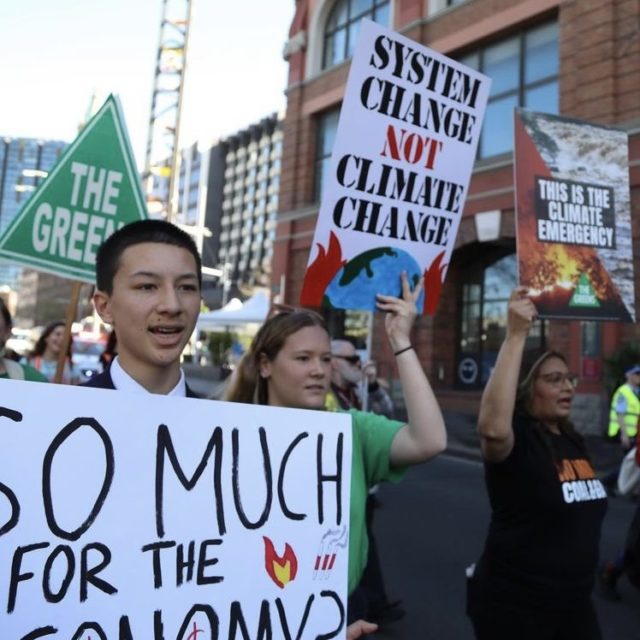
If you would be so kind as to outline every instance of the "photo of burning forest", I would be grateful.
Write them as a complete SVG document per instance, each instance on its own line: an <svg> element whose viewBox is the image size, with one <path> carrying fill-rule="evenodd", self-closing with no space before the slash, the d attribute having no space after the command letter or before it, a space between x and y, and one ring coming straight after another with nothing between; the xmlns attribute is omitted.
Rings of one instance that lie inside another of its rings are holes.
<svg viewBox="0 0 640 640"><path fill-rule="evenodd" d="M548 318L635 321L635 304L627 134L617 129L547 114L518 109L515 113L515 147L516 231L519 277L520 284L527 287L541 317Z"/></svg>

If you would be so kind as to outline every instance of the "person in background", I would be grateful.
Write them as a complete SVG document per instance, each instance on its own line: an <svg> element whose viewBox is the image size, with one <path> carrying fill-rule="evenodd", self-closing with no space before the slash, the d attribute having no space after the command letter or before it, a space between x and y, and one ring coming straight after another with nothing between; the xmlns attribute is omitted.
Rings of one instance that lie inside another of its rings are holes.
<svg viewBox="0 0 640 640"><path fill-rule="evenodd" d="M628 531L624 550L614 559L603 564L600 568L598 574L599 590L602 597L612 602L620 602L622 598L618 589L618 582L624 574L640 589L640 503L636 509ZM635 448L635 463L640 467L640 433L636 435Z"/></svg>
<svg viewBox="0 0 640 640"><path fill-rule="evenodd" d="M362 382L366 380L367 388L366 398L367 402L365 409L389 418L393 418L393 401L377 379L377 366L372 360L362 367L361 359L354 346L350 341L343 339L333 339L331 343L332 361L331 384L331 392L327 398L327 408L332 410L343 409L363 409L363 401L359 393L359 388Z"/></svg>
<svg viewBox="0 0 640 640"><path fill-rule="evenodd" d="M46 377L29 365L19 363L13 359L6 357L5 348L6 342L10 338L13 325L12 317L3 299L0 297L0 379L8 379L42 382L48 382Z"/></svg>
<svg viewBox="0 0 640 640"><path fill-rule="evenodd" d="M637 505L626 538L625 548L614 560L604 563L598 572L599 592L603 598L611 602L619 602L623 599L618 589L618 584L623 575L627 574L628 578L640 589L640 505Z"/></svg>
<svg viewBox="0 0 640 640"><path fill-rule="evenodd" d="M109 334L105 348L100 356L100 362L102 366L102 372L106 371L110 366L113 359L117 354L118 350L117 345L117 338L116 333L113 329Z"/></svg>
<svg viewBox="0 0 640 640"><path fill-rule="evenodd" d="M395 356L408 414L408 423L404 424L373 414L351 409L353 439L348 582L349 587L348 620L350 624L366 617L366 601L359 587L367 559L368 545L365 520L365 507L369 488L382 480L400 480L406 466L426 461L446 448L446 431L443 417L434 394L410 341L410 331L417 314L416 301L422 288L422 281L411 291L407 275L402 273L402 298L377 295L377 308L385 313L386 332ZM301 309L284 311L271 317L263 324L235 372L223 396L223 400L281 407L322 410L330 387L332 360L330 339L323 318L313 311Z"/></svg>
<svg viewBox="0 0 640 640"><path fill-rule="evenodd" d="M351 341L343 339L333 339L331 343L332 362L331 375L331 390L327 397L325 405L328 410L336 410L363 409L363 403L359 393L360 388L363 383L367 385L365 393L366 410L389 418L393 417L393 402L388 394L378 381L376 364L372 361L368 362L363 369L360 357ZM366 521L369 546L367 561L361 582L361 591L366 602L365 618L382 626L400 620L406 614L399 601L390 602L385 586L376 539L373 533L373 522L375 511L380 505L377 495L377 485L370 488L366 506Z"/></svg>
<svg viewBox="0 0 640 640"><path fill-rule="evenodd" d="M625 453L633 447L638 433L638 421L640 417L640 400L637 395L640 390L640 365L636 364L628 369L625 373L625 383L618 387L612 396L608 434L609 438L619 438L620 442Z"/></svg>
<svg viewBox="0 0 640 640"><path fill-rule="evenodd" d="M65 323L61 321L55 321L46 326L36 343L32 352L27 362L46 377L50 383L54 381L65 332ZM70 338L61 380L62 384L77 384L79 380L79 375L72 362L72 338Z"/></svg>
<svg viewBox="0 0 640 640"><path fill-rule="evenodd" d="M561 638L600 640L602 635L591 597L597 565L601 527L607 507L606 491L594 473L582 437L576 432L569 419L577 377L570 373L564 357L556 352L545 352L532 366L519 386L518 378L528 333L537 312L524 287L518 287L509 299L506 334L493 370L482 395L478 421L478 429L485 466L485 479L492 511L488 535L483 553L475 568L469 567L467 612L471 619L477 640L555 640Z"/></svg>
<svg viewBox="0 0 640 640"><path fill-rule="evenodd" d="M377 365L374 360L370 360L363 365L363 373L366 384L366 396L363 403L365 410L390 418L394 418L394 403L388 391L388 387L384 386L386 382L378 377L378 372Z"/></svg>
<svg viewBox="0 0 640 640"><path fill-rule="evenodd" d="M625 382L615 390L611 400L609 422L607 434L609 439L618 441L621 446L621 452L624 457L634 445L638 431L638 421L640 417L640 400L637 395L640 390L640 365L636 364L625 371ZM617 495L617 483L622 464L618 464L610 470L602 480L610 495Z"/></svg>

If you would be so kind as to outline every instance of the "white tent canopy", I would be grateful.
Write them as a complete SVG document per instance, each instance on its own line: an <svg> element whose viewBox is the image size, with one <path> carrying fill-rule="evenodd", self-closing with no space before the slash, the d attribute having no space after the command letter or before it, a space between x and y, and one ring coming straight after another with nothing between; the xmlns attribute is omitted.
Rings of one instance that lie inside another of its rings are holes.
<svg viewBox="0 0 640 640"><path fill-rule="evenodd" d="M269 308L269 299L266 293L262 292L257 292L243 304L238 308L236 303L230 309L232 301L219 310L201 314L200 315L196 326L198 330L209 330L227 326L234 326L252 324L261 324L266 319Z"/></svg>

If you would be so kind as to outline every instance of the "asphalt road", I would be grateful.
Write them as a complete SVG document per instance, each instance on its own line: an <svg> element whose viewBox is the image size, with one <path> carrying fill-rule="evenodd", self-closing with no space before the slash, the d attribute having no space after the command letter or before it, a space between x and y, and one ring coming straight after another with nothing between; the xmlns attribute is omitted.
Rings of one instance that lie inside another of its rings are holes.
<svg viewBox="0 0 640 640"><path fill-rule="evenodd" d="M407 616L376 635L381 640L473 640L473 633L465 614L465 567L476 560L482 549L488 523L489 508L484 485L482 467L479 462L440 455L436 460L409 471L402 484L381 486L379 495L382 506L377 511L374 525L390 599L402 599ZM606 640L640 640L640 592L623 579L620 586L623 602L614 604L595 596L596 605ZM626 499L613 498L603 528L601 556L608 558L615 556L623 542L635 505Z"/></svg>
<svg viewBox="0 0 640 640"><path fill-rule="evenodd" d="M477 559L482 549L488 524L489 510L481 463L477 460L445 454L427 464L411 469L399 485L383 485L378 493L382 506L377 510L374 525L390 600L401 599L408 615L376 634L377 640L473 640L473 633L465 613L465 568ZM596 595L594 599L604 634L604 640L640 640L640 592L623 579L620 585L623 603L609 603ZM612 559L620 552L635 505L627 499L612 498L604 524L601 545L601 558ZM217 371L193 366L186 371L189 383L195 392L209 398L220 390L222 384L217 381Z"/></svg>

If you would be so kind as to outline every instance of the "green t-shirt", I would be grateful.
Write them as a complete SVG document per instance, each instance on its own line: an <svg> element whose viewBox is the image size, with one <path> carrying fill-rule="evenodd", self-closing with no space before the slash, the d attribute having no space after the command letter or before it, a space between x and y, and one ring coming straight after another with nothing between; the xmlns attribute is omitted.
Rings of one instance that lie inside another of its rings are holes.
<svg viewBox="0 0 640 640"><path fill-rule="evenodd" d="M44 382L48 382L48 378L34 368L28 365L24 364L20 364L24 374L24 380L27 381ZM0 379L8 379L9 377L6 371L0 374Z"/></svg>
<svg viewBox="0 0 640 640"><path fill-rule="evenodd" d="M368 549L368 538L366 528L366 505L369 488L382 481L399 481L404 474L405 468L390 469L389 462L391 444L398 430L403 426L401 422L390 420L383 416L356 410L347 411L352 417L352 467L350 513L350 528L348 578L348 593L352 593L360 581L366 565Z"/></svg>

